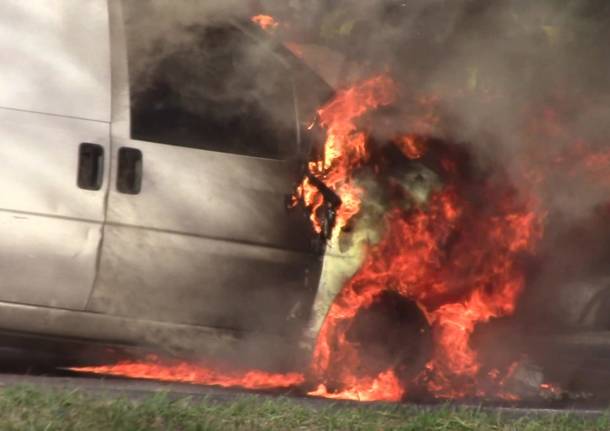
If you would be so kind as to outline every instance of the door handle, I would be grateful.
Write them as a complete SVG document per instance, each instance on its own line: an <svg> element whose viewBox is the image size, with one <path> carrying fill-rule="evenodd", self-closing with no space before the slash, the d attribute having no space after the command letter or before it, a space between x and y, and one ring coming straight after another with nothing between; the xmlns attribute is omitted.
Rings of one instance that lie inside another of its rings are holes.
<svg viewBox="0 0 610 431"><path fill-rule="evenodd" d="M79 145L78 156L78 164L77 183L78 187L87 190L92 190L96 191L101 189L103 183L104 165L104 149L101 145L89 143L82 143Z"/></svg>
<svg viewBox="0 0 610 431"><path fill-rule="evenodd" d="M143 161L142 152L138 149L126 147L121 147L118 152L118 163L117 186L117 190L122 193L135 195L141 193L141 188L143 172Z"/></svg>

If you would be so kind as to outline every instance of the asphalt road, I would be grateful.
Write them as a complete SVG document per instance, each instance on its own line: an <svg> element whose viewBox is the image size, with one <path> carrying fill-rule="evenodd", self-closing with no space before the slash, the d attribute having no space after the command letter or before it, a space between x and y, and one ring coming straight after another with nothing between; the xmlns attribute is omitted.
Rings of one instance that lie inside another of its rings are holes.
<svg viewBox="0 0 610 431"><path fill-rule="evenodd" d="M82 374L54 367L57 357L51 357L35 354L30 350L17 348L0 347L0 388L21 385L36 386L53 389L78 390L95 396L116 398L125 397L132 399L140 399L156 394L164 394L172 399L181 399L188 398L194 401L205 399L221 402L234 400L239 397L248 396L260 397L261 401L282 396L297 400L314 408L320 408L332 405L338 408L347 407L372 408L387 407L387 403L378 402L372 403L362 403L351 401L340 401L309 397L303 397L301 392L286 390L262 391L253 391L238 389L229 389L180 383L173 383ZM605 413L608 403L598 403L593 406L569 402L516 404L481 403L477 400L449 403L425 403L405 404L405 407L418 409L463 408L488 409L518 416L536 414L558 414L566 411L577 412L583 415L599 415Z"/></svg>
<svg viewBox="0 0 610 431"><path fill-rule="evenodd" d="M95 395L115 397L125 397L136 399L157 394L167 394L170 398L180 399L185 398L200 399L207 398L219 401L230 400L246 395L254 395L262 397L276 397L284 394L279 393L267 394L237 390L177 383L170 383L145 380L137 380L114 378L94 377L90 376L64 375L69 374L60 370L57 375L0 374L0 387L9 387L19 385L39 386L52 389L78 390Z"/></svg>

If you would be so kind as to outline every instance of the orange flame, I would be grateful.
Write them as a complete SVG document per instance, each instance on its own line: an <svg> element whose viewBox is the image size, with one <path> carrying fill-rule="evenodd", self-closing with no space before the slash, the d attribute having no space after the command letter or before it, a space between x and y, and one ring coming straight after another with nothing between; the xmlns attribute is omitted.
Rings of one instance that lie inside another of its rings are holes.
<svg viewBox="0 0 610 431"><path fill-rule="evenodd" d="M333 100L318 111L319 122L327 131L323 160L309 163L309 171L319 178L341 198L342 204L338 211L334 234L337 235L353 216L359 212L363 190L353 182L352 171L366 161L366 135L357 128L356 121L368 112L381 106L388 105L394 101L396 89L394 82L384 74L372 78L358 85L339 92ZM311 220L316 231L321 232L321 223L317 211L323 204L323 195L305 179L296 192L311 212Z"/></svg>
<svg viewBox="0 0 610 431"><path fill-rule="evenodd" d="M550 383L543 383L539 385L540 392L548 396L558 397L562 395L564 393L562 389L558 386Z"/></svg>
<svg viewBox="0 0 610 431"><path fill-rule="evenodd" d="M272 16L259 14L255 16L251 17L251 21L259 26L266 31L271 31L276 29L280 25Z"/></svg>
<svg viewBox="0 0 610 431"><path fill-rule="evenodd" d="M406 135L399 138L396 143L406 157L413 160L421 158L425 152L425 146L421 140L417 139L417 137L412 135Z"/></svg>
<svg viewBox="0 0 610 431"><path fill-rule="evenodd" d="M400 401L405 394L404 390L392 369L381 373L376 377L371 379L354 379L353 383L346 385L350 388L337 392L329 391L325 384L319 384L316 390L309 392L308 395L328 398L361 401Z"/></svg>
<svg viewBox="0 0 610 431"><path fill-rule="evenodd" d="M449 184L443 191L434 195L427 209L393 210L386 215L386 235L378 245L370 249L366 260L360 270L343 289L331 307L319 335L313 358L312 371L318 381L333 381L334 390L330 392L324 384L311 394L331 397L353 397L366 392L377 399L394 400L403 397L405 390L390 368L375 377L355 374L360 368L359 346L350 343L346 336L350 322L361 309L368 307L381 292L391 289L417 302L425 313L434 331L435 348L433 357L420 377L431 393L441 397L453 397L476 393L480 364L468 341L476 325L492 318L512 314L518 297L524 286L523 275L517 263L520 255L530 251L540 236L540 215L536 215L533 201L522 203L513 198L514 193L489 185L480 191L490 197L490 205L482 212L473 206ZM310 170L322 178L347 204L338 218L335 234L360 210L363 191L353 183L353 171L368 160L366 135L357 128L356 121L369 111L393 102L396 88L393 82L383 75L366 81L338 94L334 100L319 111L321 123L327 131L324 159L310 164ZM426 150L425 145L413 135L405 135L395 142L408 159L420 159ZM301 196L311 209L314 226L320 226L315 209L323 203L319 194L306 181L300 187ZM396 384L386 385L380 394L378 381L391 375ZM450 160L443 162L450 174L455 174L455 167ZM449 253L447 244L451 238L452 244ZM433 98L426 98L426 104L432 103ZM428 113L427 118L436 118Z"/></svg>
<svg viewBox="0 0 610 431"><path fill-rule="evenodd" d="M218 368L183 362L174 363L161 361L158 357L151 355L144 361L124 362L109 366L81 367L71 369L80 372L107 375L124 376L141 379L149 379L161 381L179 382L226 387L240 387L257 390L295 387L301 385L305 380L303 375L299 373L271 373L257 370L221 372Z"/></svg>

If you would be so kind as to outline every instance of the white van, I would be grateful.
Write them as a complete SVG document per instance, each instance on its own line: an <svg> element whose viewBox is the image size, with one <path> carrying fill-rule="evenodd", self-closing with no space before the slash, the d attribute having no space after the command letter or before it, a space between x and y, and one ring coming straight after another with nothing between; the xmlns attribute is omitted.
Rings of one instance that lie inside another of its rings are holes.
<svg viewBox="0 0 610 431"><path fill-rule="evenodd" d="M254 26L232 22L189 26L175 46L138 58L138 38L147 36L129 31L129 0L4 0L0 6L0 294L0 331L131 345L153 345L215 353L230 351L252 338L257 348L299 338L309 320L320 277L321 259L312 246L313 232L305 214L286 210L286 198L300 179L307 148L302 131L311 114L331 91L315 74Z"/></svg>

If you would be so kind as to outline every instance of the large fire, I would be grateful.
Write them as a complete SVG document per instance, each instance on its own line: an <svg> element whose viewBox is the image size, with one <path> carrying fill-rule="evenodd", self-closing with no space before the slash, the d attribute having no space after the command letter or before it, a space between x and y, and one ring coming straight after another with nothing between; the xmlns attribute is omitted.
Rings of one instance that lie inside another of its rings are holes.
<svg viewBox="0 0 610 431"><path fill-rule="evenodd" d="M481 372L481 366L469 342L476 325L492 318L511 314L524 284L523 273L519 265L521 255L530 252L540 234L540 220L533 198L518 196L516 191L505 185L485 182L475 191L485 204L475 204L457 188L459 179L453 160L443 160L445 187L436 192L425 206L412 205L408 208L392 208L386 213L384 234L380 243L372 246L362 267L343 289L332 306L320 333L314 354L312 369L317 381L332 382L334 389L330 391L323 382L313 394L334 397L343 396L347 398L397 400L404 396L406 389L391 367L375 376L358 376L360 347L349 342L346 335L351 322L360 310L369 306L380 293L390 290L415 301L425 314L434 332L434 353L425 370L416 380L418 384L424 384L429 392L442 398L484 394L479 380L490 376ZM343 92L319 112L321 122L328 132L324 160L312 163L309 168L334 189L346 205L340 210L335 235L359 212L363 192L354 182L354 173L370 157L364 133L357 131L356 121L371 109L391 103L396 92L390 78L381 75ZM396 143L408 159L420 159L427 149L416 135L408 134L396 138ZM316 210L323 200L319 193L306 182L300 188L305 203L311 207L314 225L319 226ZM502 389L486 384L499 394Z"/></svg>
<svg viewBox="0 0 610 431"><path fill-rule="evenodd" d="M310 368L303 373L273 374L255 371L226 373L192 364L163 364L156 361L133 362L101 367L83 368L79 371L135 377L261 389L266 388L300 386L311 388L309 395L343 399L399 401L413 388L440 398L475 396L513 397L502 387L513 366L504 370L490 369L480 362L477 352L471 345L471 336L477 326L495 318L512 315L525 282L523 258L533 252L541 233L543 216L533 196L523 196L502 175L476 180L464 187L464 168L451 152L437 148L423 138L437 120L433 98L421 98L413 102L421 114L404 121L406 133L393 137L388 144L397 147L407 160L414 163L436 152L442 183L425 201L414 200L405 189L387 203L379 241L369 244L364 261L356 274L345 284L332 305L317 339ZM392 104L398 96L397 86L388 76L379 75L339 92L334 99L318 111L319 124L326 130L326 140L322 157L309 163L309 175L299 186L296 197L309 209L313 226L320 233L324 215L319 211L326 197L311 181L311 176L320 179L341 198L332 233L333 240L340 238L346 226L358 219L367 197L365 188L357 182L360 169L371 164L375 173L384 168L374 160L374 145L361 122L375 110ZM398 363L390 363L383 369L370 370L362 363L365 347L349 338L349 329L359 312L369 307L382 293L390 292L415 303L431 328L432 346L430 359L415 376L405 374Z"/></svg>

